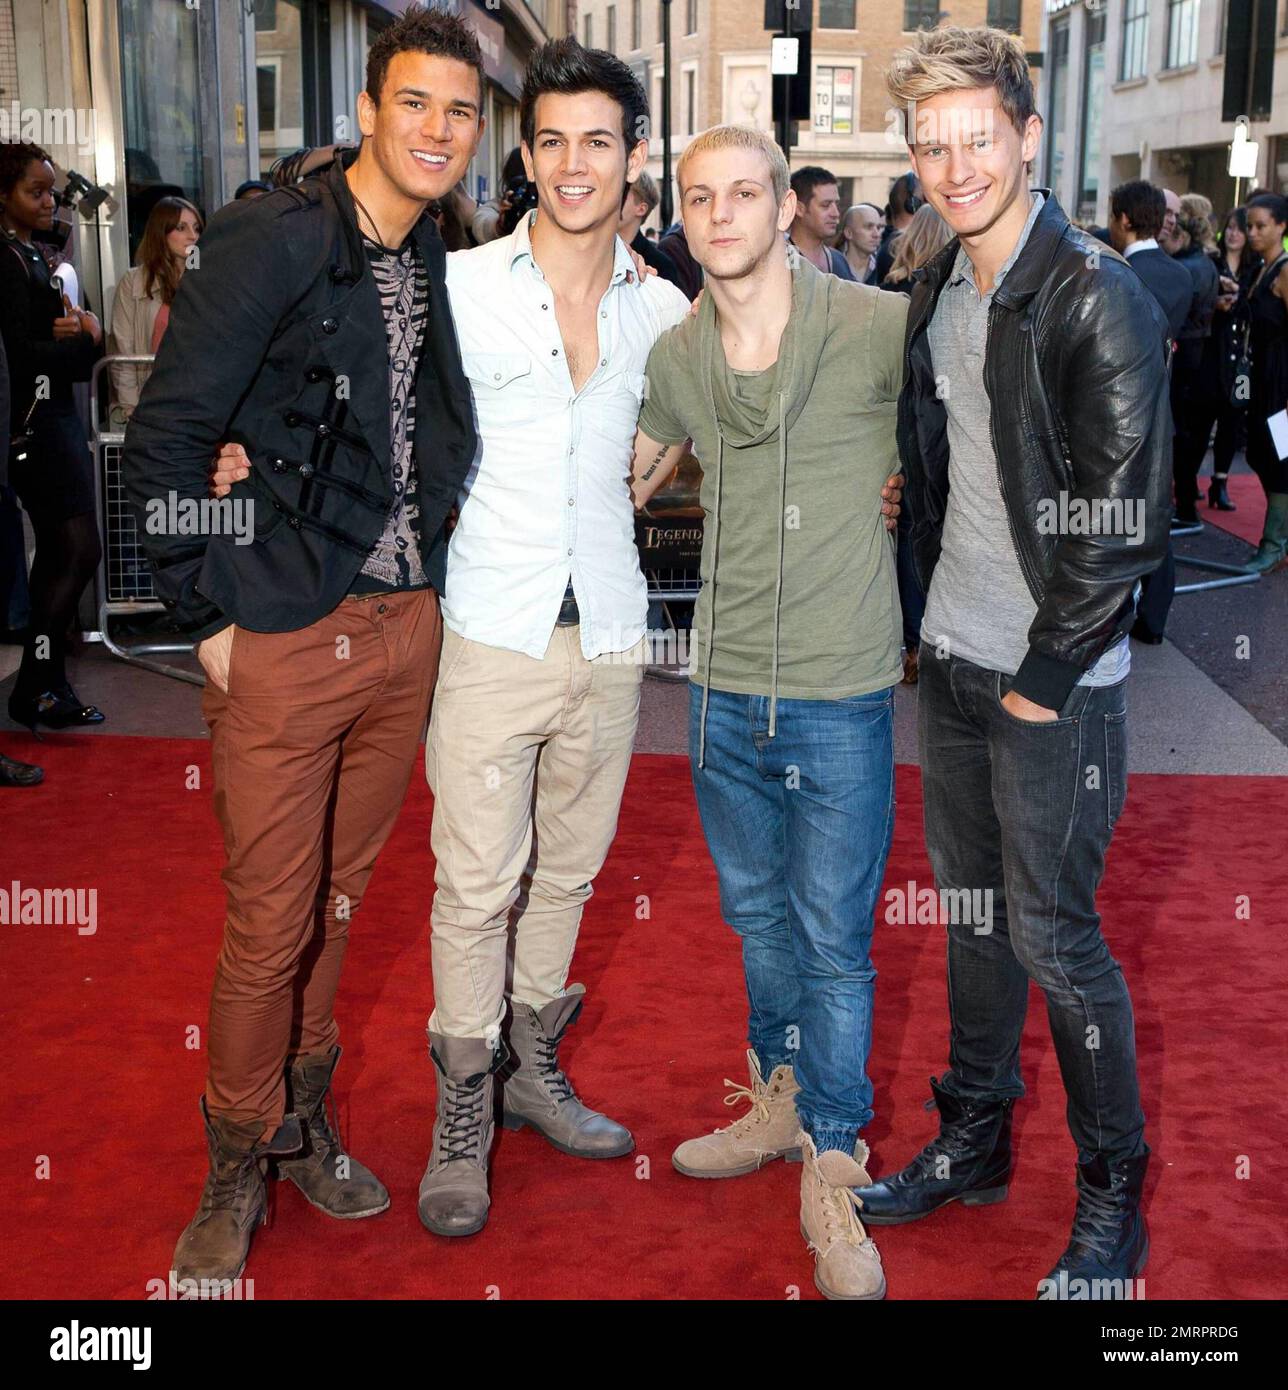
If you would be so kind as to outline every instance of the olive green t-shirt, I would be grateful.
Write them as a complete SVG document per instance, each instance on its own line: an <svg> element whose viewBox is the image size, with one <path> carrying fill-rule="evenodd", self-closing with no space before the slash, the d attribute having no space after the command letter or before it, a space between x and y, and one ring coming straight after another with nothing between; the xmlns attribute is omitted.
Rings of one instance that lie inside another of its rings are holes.
<svg viewBox="0 0 1288 1390"><path fill-rule="evenodd" d="M659 443L674 444L689 438L703 470L700 497L705 516L701 569L703 585L695 611L692 679L707 684L709 637L711 689L770 696L778 554L782 543L782 581L778 615L778 698L837 699L885 688L901 679L901 633L893 538L883 524L880 492L886 477L898 471L896 409L902 378L907 297L824 275L801 259L793 268L793 305L774 366L762 373L733 372L727 367L710 293L697 314L664 334L651 351L640 428Z"/></svg>

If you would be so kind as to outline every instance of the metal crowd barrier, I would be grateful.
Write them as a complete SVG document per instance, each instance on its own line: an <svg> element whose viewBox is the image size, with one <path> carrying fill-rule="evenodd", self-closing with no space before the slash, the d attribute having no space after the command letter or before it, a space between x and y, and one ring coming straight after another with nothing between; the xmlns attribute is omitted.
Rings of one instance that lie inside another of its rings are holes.
<svg viewBox="0 0 1288 1390"><path fill-rule="evenodd" d="M1184 566L1217 574L1225 577L1175 585L1174 594L1209 591L1221 588L1238 586L1258 582L1262 576L1256 573L1248 574L1241 566L1209 560L1204 560L1180 555L1173 546L1174 561L1177 567ZM1172 541L1183 537L1201 534L1206 528L1201 523L1171 529L1170 536Z"/></svg>
<svg viewBox="0 0 1288 1390"><path fill-rule="evenodd" d="M125 433L105 427L101 412L100 373L114 363L152 364L153 355L119 355L103 357L94 367L90 382L90 448L93 456L98 512L102 534L102 555L96 579L98 636L114 657L199 687L205 684L203 676L153 658L192 653L194 643L177 636L162 640L149 639L124 645L112 634L112 621L166 611L154 592L151 568L140 543L133 514L127 504L120 469Z"/></svg>

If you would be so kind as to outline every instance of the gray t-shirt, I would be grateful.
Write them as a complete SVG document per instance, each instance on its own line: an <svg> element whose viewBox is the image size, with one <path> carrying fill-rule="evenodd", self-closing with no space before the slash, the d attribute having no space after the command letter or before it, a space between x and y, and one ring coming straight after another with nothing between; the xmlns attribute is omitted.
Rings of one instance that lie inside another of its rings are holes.
<svg viewBox="0 0 1288 1390"><path fill-rule="evenodd" d="M927 329L933 365L946 409L949 450L949 491L940 556L932 578L922 625L922 640L982 667L1014 675L1029 650L1028 632L1037 614L1037 605L1022 573L1003 500L990 429L991 405L983 382L989 311L994 294L1023 248L1045 200L1035 191L1029 216L1015 248L986 296L978 294L972 264L961 248ZM1126 637L1103 655L1078 683L1095 686L1114 685L1129 673L1130 653Z"/></svg>

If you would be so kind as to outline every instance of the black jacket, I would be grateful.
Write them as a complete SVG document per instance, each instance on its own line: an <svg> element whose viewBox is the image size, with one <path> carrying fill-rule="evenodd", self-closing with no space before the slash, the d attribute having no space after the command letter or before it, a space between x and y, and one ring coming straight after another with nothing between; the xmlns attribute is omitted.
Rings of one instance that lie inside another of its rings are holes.
<svg viewBox="0 0 1288 1390"><path fill-rule="evenodd" d="M1038 609L1013 689L1041 706L1059 710L1082 674L1132 626L1134 584L1158 565L1166 551L1169 533L1172 425L1168 397L1165 327L1158 306L1123 259L1071 223L1049 193L1025 245L997 290L990 309L984 381L991 403L991 431L1000 483L1019 563ZM935 372L951 374L951 364L933 364L926 329L958 251L956 239L916 274L907 325L908 376L899 402L899 446L907 478L905 497L919 576L927 591L938 559L949 490L949 451L945 408ZM1046 534L1038 525L1039 505L1057 503L1062 491L1071 499L1138 501L1143 504L1144 540L1132 545L1130 534Z"/></svg>
<svg viewBox="0 0 1288 1390"><path fill-rule="evenodd" d="M1210 332L1214 310L1219 291L1218 273L1210 256L1198 245L1192 244L1174 258L1176 262L1186 270L1192 280L1193 296L1186 320L1177 336L1181 340L1206 338Z"/></svg>
<svg viewBox="0 0 1288 1390"><path fill-rule="evenodd" d="M1195 295L1195 285L1192 277L1184 266L1159 248L1148 248L1126 257L1129 266L1137 273L1157 302L1166 320L1168 336L1177 338L1188 318Z"/></svg>
<svg viewBox="0 0 1288 1390"><path fill-rule="evenodd" d="M261 632L294 631L320 619L341 601L381 532L392 503L389 373L386 329L375 280L364 252L344 171L356 151L305 183L221 209L199 243L200 264L182 278L156 362L127 430L122 469L127 496L139 515L140 536L154 567L156 593L172 607L180 627L200 639L231 622ZM417 378L414 453L418 474L422 551L427 577L441 593L446 576L446 520L476 449L471 406L445 288L445 249L431 217L424 215L412 232L427 270L431 303ZM223 441L241 442L252 464L251 477L234 486L232 497L254 501L254 543L238 544L234 535L153 534L144 511L152 500L206 498L211 461Z"/></svg>

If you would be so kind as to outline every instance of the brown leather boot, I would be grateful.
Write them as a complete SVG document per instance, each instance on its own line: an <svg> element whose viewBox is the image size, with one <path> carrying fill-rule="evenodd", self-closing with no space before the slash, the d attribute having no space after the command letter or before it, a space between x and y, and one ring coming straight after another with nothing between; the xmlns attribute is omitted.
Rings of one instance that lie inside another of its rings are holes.
<svg viewBox="0 0 1288 1390"><path fill-rule="evenodd" d="M503 1127L514 1131L528 1125L564 1154L588 1158L609 1158L627 1155L635 1148L632 1134L625 1127L582 1104L558 1061L558 1044L580 1012L585 992L583 985L570 985L564 994L538 1010L523 1001L511 999L513 1015L509 1033L510 1049L517 1065L503 1080Z"/></svg>
<svg viewBox="0 0 1288 1390"><path fill-rule="evenodd" d="M452 1237L473 1235L486 1224L490 1202L488 1191L488 1158L494 1132L494 1071L508 1057L504 1047L495 1053L488 1039L449 1037L430 1032L430 1054L438 1070L437 1107L431 1155L419 1188L418 1211L423 1225L434 1234Z"/></svg>
<svg viewBox="0 0 1288 1390"><path fill-rule="evenodd" d="M387 1189L367 1167L346 1153L326 1111L333 1075L342 1051L339 1046L334 1046L328 1054L296 1057L287 1067L288 1103L307 1128L302 1155L277 1163L277 1175L294 1183L314 1207L337 1219L360 1219L386 1211L391 1201Z"/></svg>
<svg viewBox="0 0 1288 1390"><path fill-rule="evenodd" d="M296 1152L301 1146L304 1138L297 1115L288 1114L270 1140L259 1142L263 1126L258 1122L244 1124L209 1114L204 1096L200 1103L207 1136L210 1168L196 1214L180 1237L172 1260L171 1285L194 1284L202 1290L237 1279L243 1271L254 1230L263 1222L267 1206L264 1171L268 1154Z"/></svg>

